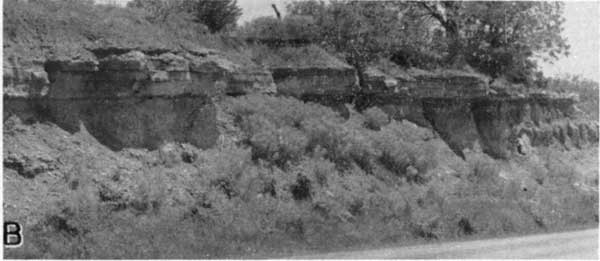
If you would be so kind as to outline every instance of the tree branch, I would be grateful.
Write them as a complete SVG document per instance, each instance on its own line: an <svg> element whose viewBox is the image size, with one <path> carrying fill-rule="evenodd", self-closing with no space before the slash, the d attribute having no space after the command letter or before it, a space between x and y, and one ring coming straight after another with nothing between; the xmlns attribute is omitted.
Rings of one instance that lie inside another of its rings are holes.
<svg viewBox="0 0 600 261"><path fill-rule="evenodd" d="M428 11L430 15L436 19L441 23L444 24L447 22L446 19L444 19L443 15L435 10L431 7L425 2L417 2Z"/></svg>

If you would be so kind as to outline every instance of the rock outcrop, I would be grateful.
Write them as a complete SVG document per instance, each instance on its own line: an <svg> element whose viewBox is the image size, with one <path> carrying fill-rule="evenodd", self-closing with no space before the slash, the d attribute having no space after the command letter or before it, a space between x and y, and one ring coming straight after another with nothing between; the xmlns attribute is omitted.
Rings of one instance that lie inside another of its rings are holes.
<svg viewBox="0 0 600 261"><path fill-rule="evenodd" d="M575 111L576 98L557 95L553 93L532 93L522 97L501 98L493 97L471 101L471 111L480 136L482 148L486 153L496 157L504 158L516 153L525 154L526 152L520 151L519 139L529 140L531 146L549 146L554 143L559 144L568 149L573 148L580 148L587 145L598 144L598 123L577 117Z"/></svg>
<svg viewBox="0 0 600 261"><path fill-rule="evenodd" d="M258 92L270 93L275 91L271 74L258 66L250 67L237 64L213 50L191 53L187 52L181 53L172 52L152 53L124 50L112 50L112 54L106 51L92 59L55 58L29 63L14 61L4 64L4 119L13 114L27 122L36 121L50 121L69 131L77 131L82 123L93 136L110 148L141 147L154 149L166 142L187 142L203 148L212 146L218 137L214 101L225 95L236 95Z"/></svg>
<svg viewBox="0 0 600 261"><path fill-rule="evenodd" d="M474 73L450 70L426 71L415 69L406 70L388 64L379 68L369 68L366 73L366 87L358 89L356 71L349 65L315 46L275 47L249 45L247 54L256 64L252 66L238 64L216 50L174 51L165 50L150 52L114 49L92 50L96 57L37 60L26 62L11 58L5 60L4 119L13 113L25 121L51 121L69 131L77 131L82 123L91 134L108 147L118 150L127 147L139 147L155 149L167 142L187 142L203 148L211 147L219 136L214 102L224 95L240 95L259 92L291 96L307 101L316 101L347 114L346 103L354 103L359 110L376 105L396 120L408 120L435 130L458 155L464 156L463 150L480 148L494 157L505 158L522 152L519 144L526 140L533 146L547 146L557 143L568 148L598 143L598 123L584 120L576 115L576 97L548 92L506 91L489 85L487 78Z"/></svg>
<svg viewBox="0 0 600 261"><path fill-rule="evenodd" d="M375 105L397 120L408 120L422 126L434 129L458 155L464 156L464 150L481 150L497 158L505 158L524 153L520 150L519 141L528 140L531 146L549 146L554 143L569 148L579 148L586 145L598 143L598 123L586 120L577 116L575 106L578 97L567 94L561 94L545 91L530 91L524 87L518 88L513 92L499 90L490 85L486 77L475 73L451 70L426 71L415 69L404 70L396 66L385 65L380 68L371 67L366 71L365 88L359 89L355 86L330 84L326 81L313 81L314 78L329 75L339 83L351 83L355 77L340 73L342 66L330 66L330 72L324 69L305 72L313 74L298 77L298 68L280 68L271 63L266 65L274 74L274 79L285 86L286 82L280 79L293 79L293 86L302 86L294 90L278 87L278 92L321 103L338 109L345 102L353 102L360 111ZM286 63L279 58L280 65ZM279 57L289 57L289 55L279 55ZM345 76L346 80L336 80ZM283 53L294 53L288 50Z"/></svg>
<svg viewBox="0 0 600 261"><path fill-rule="evenodd" d="M388 66L385 70L370 70L367 79L368 89L363 91L363 101L359 101L360 107L379 106L395 119L407 119L420 125L433 128L458 155L464 156L463 150L480 147L483 151L497 158L507 158L513 155L525 153L520 150L519 141L527 140L534 146L547 146L557 143L568 148L579 148L586 145L598 143L598 123L577 116L575 105L578 97L568 94L561 94L545 91L526 91L522 88L515 92L500 92L491 88L484 76L471 73L452 71L427 72L419 70L410 70L406 71Z"/></svg>
<svg viewBox="0 0 600 261"><path fill-rule="evenodd" d="M358 83L356 73L353 67L326 52L322 49L314 45L306 45L293 47L287 46L274 47L265 45L256 45L250 47L250 54L256 62L265 66L272 74L277 87L277 93L282 95L294 97L305 100L310 100L315 99L324 101L333 99L337 99L340 102L351 102L351 98L356 90Z"/></svg>

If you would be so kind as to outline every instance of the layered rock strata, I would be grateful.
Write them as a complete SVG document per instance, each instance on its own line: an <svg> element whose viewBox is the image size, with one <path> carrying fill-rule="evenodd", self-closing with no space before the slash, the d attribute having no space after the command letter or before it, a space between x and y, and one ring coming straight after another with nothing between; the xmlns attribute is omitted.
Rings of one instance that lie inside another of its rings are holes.
<svg viewBox="0 0 600 261"><path fill-rule="evenodd" d="M526 140L533 146L549 146L555 143L570 149L598 143L598 123L585 120L581 117L577 117L575 105L578 100L575 96L542 91L524 91L524 87L515 92L503 92L491 87L487 78L479 74L453 70L425 71L416 69L404 70L397 67L376 68L372 67L367 70L365 80L366 86L359 90L356 84L356 75L343 72L350 65L339 66L342 62L333 57L329 57L330 63L318 63L309 70L302 66L295 67L266 64L278 85L278 93L293 96L327 105L343 113L343 103L352 102L360 110L373 106L379 107L396 120L408 120L422 126L434 129L458 155L464 156L464 150L481 150L497 158L505 158L525 153L521 148L520 142ZM278 55L283 58L290 55ZM287 64L280 59L280 64Z"/></svg>
<svg viewBox="0 0 600 261"><path fill-rule="evenodd" d="M465 149L475 149L480 148L485 152L497 158L506 158L527 152L522 151L520 142L526 140L533 146L549 146L555 142L567 148L575 148L598 143L598 123L577 117L576 108L577 96L541 91L521 91L514 93L501 93L491 88L484 77L470 73L451 71L428 72L395 70L393 76L378 70L370 70L367 78L368 89L363 91L365 94L360 103L360 107L379 106L391 116L398 120L407 119L420 125L433 128L448 144L456 153L462 156Z"/></svg>
<svg viewBox="0 0 600 261"><path fill-rule="evenodd" d="M259 92L271 93L275 91L271 74L264 70L241 66L220 56L216 52L196 53L176 53L166 52L151 54L135 51L121 52L117 51L112 54L105 52L95 59L82 60L74 59L56 59L27 63L16 61L4 63L4 118L15 115L26 121L50 121L69 131L77 131L82 125L103 144L116 150L128 147L141 147L153 149L166 142L187 142L203 148L212 146L218 137L214 100L224 95L235 95Z"/></svg>
<svg viewBox="0 0 600 261"><path fill-rule="evenodd" d="M250 53L252 59L266 67L272 74L277 87L277 93L281 95L290 96L305 100L315 100L327 103L332 106L332 100L338 102L351 102L353 96L357 89L358 79L355 71L353 67L328 53L315 45L287 46L250 45Z"/></svg>
<svg viewBox="0 0 600 261"><path fill-rule="evenodd" d="M250 56L259 66L242 66L212 50L189 52L144 52L129 50L99 50L93 59L50 59L38 61L21 61L10 58L4 62L4 119L13 114L25 121L51 121L69 131L77 131L82 125L102 143L115 150L130 147L156 148L166 142L187 142L204 148L213 146L219 134L216 124L216 111L214 102L224 95L241 95L249 93L274 93L322 103L347 115L345 103L354 103L359 110L372 106L378 106L396 120L408 120L435 130L458 155L464 155L464 150L480 148L494 157L505 158L524 153L520 148L523 139L533 146L549 146L555 143L568 148L577 148L598 143L598 124L576 116L576 97L546 92L502 92L490 87L486 78L473 73L449 70L432 72L394 68L370 68L365 76L366 87L358 89L356 71L349 65L313 46L264 48L255 46Z"/></svg>

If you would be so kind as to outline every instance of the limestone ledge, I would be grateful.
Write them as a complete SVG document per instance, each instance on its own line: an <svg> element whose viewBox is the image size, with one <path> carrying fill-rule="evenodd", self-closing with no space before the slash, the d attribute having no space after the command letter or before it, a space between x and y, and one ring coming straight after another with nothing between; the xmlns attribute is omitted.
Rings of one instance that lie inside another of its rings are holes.
<svg viewBox="0 0 600 261"><path fill-rule="evenodd" d="M96 59L50 58L44 61L28 62L15 59L4 62L4 119L15 116L26 122L46 121L51 122L70 132L75 132L84 128L104 145L115 150L131 147L154 149L168 142L186 142L202 148L212 147L218 136L214 101L225 95L236 95L250 93L273 93L275 89L271 73L259 67L243 66L227 59L216 51L184 53L166 52L149 54L133 50L110 49L102 51Z"/></svg>
<svg viewBox="0 0 600 261"><path fill-rule="evenodd" d="M132 97L145 97L189 95L193 96L202 95L213 97L229 93L237 94L261 92L270 94L276 90L270 73L265 70L243 67L217 54L199 56L188 53L178 54L169 52L153 55L149 55L139 51L130 51L122 54L114 54L93 60L82 60L66 58L58 59L49 59L41 64L28 67L17 64L5 64L4 82L5 98L19 97L26 98L81 99Z"/></svg>

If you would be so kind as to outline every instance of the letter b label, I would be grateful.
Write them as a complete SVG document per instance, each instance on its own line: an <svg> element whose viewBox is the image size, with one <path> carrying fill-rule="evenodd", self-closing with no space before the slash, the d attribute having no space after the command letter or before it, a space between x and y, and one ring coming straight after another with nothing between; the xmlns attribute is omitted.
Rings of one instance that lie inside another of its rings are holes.
<svg viewBox="0 0 600 261"><path fill-rule="evenodd" d="M12 222L8 221L10 222L4 222L4 245L8 247L17 247L21 245L23 241L22 230L21 225L16 222Z"/></svg>

